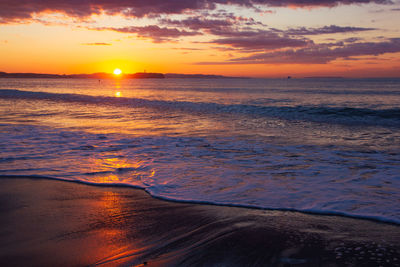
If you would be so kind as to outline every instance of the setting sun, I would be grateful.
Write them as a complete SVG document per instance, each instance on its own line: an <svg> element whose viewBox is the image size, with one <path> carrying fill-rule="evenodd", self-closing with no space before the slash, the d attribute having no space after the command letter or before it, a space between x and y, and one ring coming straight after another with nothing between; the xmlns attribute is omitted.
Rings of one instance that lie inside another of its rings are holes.
<svg viewBox="0 0 400 267"><path fill-rule="evenodd" d="M117 68L118 69L116 69L112 72L116 75L119 75L123 72L121 70Z"/></svg>

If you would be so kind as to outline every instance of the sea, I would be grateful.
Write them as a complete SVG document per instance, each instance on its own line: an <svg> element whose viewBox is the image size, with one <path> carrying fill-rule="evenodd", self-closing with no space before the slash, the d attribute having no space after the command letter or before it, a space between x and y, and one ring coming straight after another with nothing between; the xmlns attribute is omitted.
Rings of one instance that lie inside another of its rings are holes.
<svg viewBox="0 0 400 267"><path fill-rule="evenodd" d="M370 219L400 224L400 79L353 79L331 78L289 79L117 79L104 80L88 79L6 79L0 79L0 177L15 177L48 178L75 181L91 184L123 186L142 188L154 197L176 201L336 215Z"/></svg>

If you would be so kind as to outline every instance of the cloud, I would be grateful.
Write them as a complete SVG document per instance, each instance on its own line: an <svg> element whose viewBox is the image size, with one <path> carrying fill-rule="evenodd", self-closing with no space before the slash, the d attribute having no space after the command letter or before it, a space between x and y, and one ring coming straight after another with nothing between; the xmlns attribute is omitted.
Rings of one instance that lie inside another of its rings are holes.
<svg viewBox="0 0 400 267"><path fill-rule="evenodd" d="M262 35L251 37L236 37L216 39L210 42L219 45L227 45L235 48L239 48L247 50L271 50L284 48L291 47L303 47L309 44L312 40L302 39L298 39L281 36L277 35L270 34L266 35Z"/></svg>
<svg viewBox="0 0 400 267"><path fill-rule="evenodd" d="M180 20L160 19L159 23L171 26L199 31L220 37L209 42L213 44L228 46L237 49L244 49L245 51L254 50L265 50L278 49L288 47L303 47L313 42L309 39L301 36L309 35L333 34L338 33L350 33L375 30L375 28L355 27L331 25L318 28L305 28L307 27L292 28L285 30L281 30L272 28L266 30L258 29L248 26L260 25L265 26L265 25L251 18L237 17L229 13L227 19L210 19L205 16L214 16L208 13L201 17L191 17ZM357 40L348 38L348 42L354 42Z"/></svg>
<svg viewBox="0 0 400 267"><path fill-rule="evenodd" d="M218 31L230 30L231 27L240 25L247 26L267 26L262 23L257 21L252 18L248 18L241 16L236 16L232 13L227 13L223 13L211 14L207 13L200 16L189 17L184 19L178 20L165 19L160 19L158 23L165 25L188 28L192 30L220 30ZM212 17L211 19L206 17Z"/></svg>
<svg viewBox="0 0 400 267"><path fill-rule="evenodd" d="M338 5L359 4L375 3L380 4L392 4L391 0L284 0L280 1L276 0L167 0L88 0L83 1L79 0L65 0L61 1L47 0L13 0L15 1L0 0L0 23L7 23L22 20L31 19L36 15L42 13L61 13L70 17L83 18L87 18L94 14L100 14L104 13L110 15L120 14L131 17L157 16L163 14L181 14L188 11L211 10L215 10L218 4L233 5L251 8L258 8L261 6L266 6L285 7L289 6L304 7L325 6L330 7Z"/></svg>
<svg viewBox="0 0 400 267"><path fill-rule="evenodd" d="M232 59L227 63L246 64L295 64L293 63L302 64L324 64L340 58L345 59L362 56L376 56L388 53L400 52L400 38L395 38L380 42L362 42L346 44L340 43L335 45L329 44L314 44L308 47L302 48L296 50L292 49L280 51L275 51L271 52L254 54L250 56Z"/></svg>
<svg viewBox="0 0 400 267"><path fill-rule="evenodd" d="M97 42L93 43L83 43L82 45L97 46L109 46L112 44L108 43L100 42Z"/></svg>
<svg viewBox="0 0 400 267"><path fill-rule="evenodd" d="M344 42L349 43L353 43L358 42L363 40L362 38L352 37L348 38L347 38L343 40Z"/></svg>
<svg viewBox="0 0 400 267"><path fill-rule="evenodd" d="M233 22L231 20L225 19L209 19L198 17L191 17L181 20L162 19L161 18L160 23L166 25L170 25L180 27L184 27L193 30L210 29L217 28L219 29L233 26Z"/></svg>
<svg viewBox="0 0 400 267"><path fill-rule="evenodd" d="M270 35L293 36L316 35L326 34L345 33L350 33L375 30L377 29L373 28L355 27L345 26L346 27L341 26L331 25L318 28L305 28L307 27L292 28L284 30L273 28L266 30L255 29L248 27L243 27L239 28L237 27L230 27L220 28L216 26L210 28L209 34L210 33L214 35L230 37L237 36L235 37L241 36L254 37L264 35Z"/></svg>
<svg viewBox="0 0 400 267"><path fill-rule="evenodd" d="M209 33L218 36L225 37L212 40L208 43L227 46L234 48L246 50L270 50L286 48L291 47L303 47L308 45L312 43L311 39L301 38L292 38L285 34L279 34L270 30L255 30L249 29L235 30L237 29L223 30L214 28L209 31Z"/></svg>
<svg viewBox="0 0 400 267"><path fill-rule="evenodd" d="M150 25L146 26L133 26L117 28L113 27L91 28L94 30L107 30L114 31L122 33L130 33L135 34L139 37L150 38L155 42L161 42L168 41L184 36L192 36L202 34L198 32L190 31L180 30L176 28L172 28L160 27L156 25Z"/></svg>
<svg viewBox="0 0 400 267"><path fill-rule="evenodd" d="M283 32L288 35L316 35L325 34L346 33L352 33L356 32L367 31L376 30L375 28L353 27L346 26L346 27L339 26L333 25L329 25L331 26L326 26L319 28L307 28L303 27L299 28L292 28L284 31L280 30L276 30L276 31L281 32Z"/></svg>
<svg viewBox="0 0 400 267"><path fill-rule="evenodd" d="M379 4L393 4L393 2L389 0L371 0L373 1L367 0L284 0L280 1L274 0L254 0L250 2L260 4L264 4L270 6L281 7L290 6L301 7L305 7L322 6L331 7L339 5L362 4L374 3Z"/></svg>

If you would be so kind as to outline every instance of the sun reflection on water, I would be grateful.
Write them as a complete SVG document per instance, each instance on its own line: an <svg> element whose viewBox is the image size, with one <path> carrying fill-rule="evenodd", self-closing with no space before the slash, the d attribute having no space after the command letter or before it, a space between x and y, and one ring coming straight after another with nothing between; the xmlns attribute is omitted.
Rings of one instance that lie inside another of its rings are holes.
<svg viewBox="0 0 400 267"><path fill-rule="evenodd" d="M124 213L124 204L119 194L115 192L109 191L107 190L102 193L99 199L96 203L96 209L103 219L105 223L102 227L97 230L97 234L99 235L102 240L107 240L106 244L104 244L107 248L111 255L119 253L121 249L124 245L121 241L126 239L126 232L121 226L126 223L124 216L120 215Z"/></svg>
<svg viewBox="0 0 400 267"><path fill-rule="evenodd" d="M139 184L143 176L149 178L155 176L156 170L149 167L148 163L143 161L139 161L122 157L122 158L117 155L110 155L107 157L95 158L91 160L91 169L93 170L90 174L90 181L97 183L116 184L122 183L131 184L136 182L137 180Z"/></svg>

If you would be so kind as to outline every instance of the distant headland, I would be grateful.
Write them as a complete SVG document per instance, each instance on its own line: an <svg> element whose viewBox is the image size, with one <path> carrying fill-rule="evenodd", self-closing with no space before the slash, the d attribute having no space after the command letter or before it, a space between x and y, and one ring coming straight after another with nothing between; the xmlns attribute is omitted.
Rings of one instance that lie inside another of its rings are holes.
<svg viewBox="0 0 400 267"><path fill-rule="evenodd" d="M200 74L180 74L172 73L168 73L164 75L167 78L193 78L208 79L212 78L213 79L224 79L228 78L232 79L248 79L248 77L240 77L228 76L218 75Z"/></svg>
<svg viewBox="0 0 400 267"><path fill-rule="evenodd" d="M28 73L12 73L0 72L0 78L56 78L54 79L61 78L84 79L115 79L116 75L109 73L105 73L79 74L62 74L64 75L56 74ZM158 79L169 78L202 78L206 79L215 78L221 79L228 78L248 78L246 77L233 77L218 75L192 74L179 74L167 73L169 74L155 73L140 72L132 74L122 74L117 77L127 79L143 79L154 78Z"/></svg>
<svg viewBox="0 0 400 267"><path fill-rule="evenodd" d="M58 74L50 74L28 73L12 73L0 72L0 78L65 78L88 79L112 79L117 77L113 74L109 73L102 73L82 74L73 74L65 75L67 74L62 75ZM122 78L135 79L152 78L156 78L160 79L165 78L164 74L159 73L155 73L139 72L140 73L128 74L122 74L118 77Z"/></svg>
<svg viewBox="0 0 400 267"><path fill-rule="evenodd" d="M344 77L338 76L307 76L309 77L304 77L304 79L344 79Z"/></svg>

